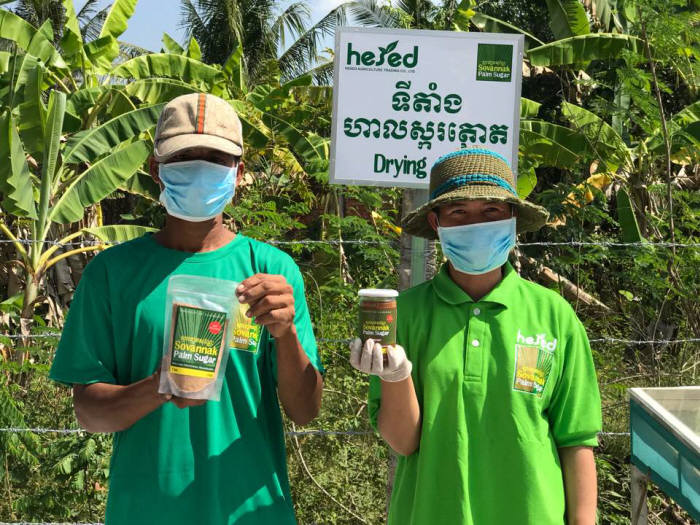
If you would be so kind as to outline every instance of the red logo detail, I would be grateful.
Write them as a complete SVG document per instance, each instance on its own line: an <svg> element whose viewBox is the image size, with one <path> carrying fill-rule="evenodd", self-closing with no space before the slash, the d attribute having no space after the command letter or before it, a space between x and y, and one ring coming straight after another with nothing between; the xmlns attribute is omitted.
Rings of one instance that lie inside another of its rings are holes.
<svg viewBox="0 0 700 525"><path fill-rule="evenodd" d="M208 329L210 333L215 334L215 335L220 333L222 329L221 325L218 321L214 321L209 324Z"/></svg>
<svg viewBox="0 0 700 525"><path fill-rule="evenodd" d="M386 321L390 323L394 321L394 319L392 315L390 314L388 314L386 318Z"/></svg>

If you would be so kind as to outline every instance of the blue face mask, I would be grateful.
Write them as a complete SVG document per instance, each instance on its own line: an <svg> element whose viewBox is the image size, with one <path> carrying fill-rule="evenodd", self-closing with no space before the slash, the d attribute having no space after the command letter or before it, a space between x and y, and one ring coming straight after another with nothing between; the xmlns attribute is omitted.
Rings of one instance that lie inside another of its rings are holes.
<svg viewBox="0 0 700 525"><path fill-rule="evenodd" d="M512 217L510 219L459 226L449 227L438 227L438 233L443 251L456 270L467 274L478 275L486 273L503 265L507 261L508 256L516 241L516 218Z"/></svg>
<svg viewBox="0 0 700 525"><path fill-rule="evenodd" d="M165 207L168 213L175 217L192 222L201 222L215 217L221 213L234 196L237 171L237 166L229 167L202 160L193 160L159 165L159 177L165 187L160 195L160 201Z"/></svg>

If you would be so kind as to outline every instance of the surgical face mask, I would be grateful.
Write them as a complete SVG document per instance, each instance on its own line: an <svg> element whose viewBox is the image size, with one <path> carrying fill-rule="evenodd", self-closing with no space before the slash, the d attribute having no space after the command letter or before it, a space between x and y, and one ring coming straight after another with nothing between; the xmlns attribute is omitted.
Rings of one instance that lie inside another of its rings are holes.
<svg viewBox="0 0 700 525"><path fill-rule="evenodd" d="M237 163L233 168L202 160L187 161L164 164L160 164L159 175L164 187L160 195L160 201L165 207L169 215L192 222L199 222L211 219L221 213L234 196L237 172Z"/></svg>
<svg viewBox="0 0 700 525"><path fill-rule="evenodd" d="M486 273L500 267L507 261L509 253L516 243L516 228L515 217L504 220L450 227L438 227L438 233L443 251L456 270L467 274L478 275Z"/></svg>

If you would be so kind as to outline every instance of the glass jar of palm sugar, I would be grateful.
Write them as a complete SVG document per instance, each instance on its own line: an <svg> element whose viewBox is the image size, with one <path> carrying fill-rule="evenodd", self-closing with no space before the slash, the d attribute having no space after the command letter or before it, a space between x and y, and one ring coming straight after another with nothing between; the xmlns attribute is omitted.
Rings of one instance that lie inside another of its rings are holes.
<svg viewBox="0 0 700 525"><path fill-rule="evenodd" d="M385 355L388 346L396 344L397 302L398 291L390 289L361 289L359 293L359 332L363 343L370 338L382 345L382 350ZM386 364L386 354L384 358Z"/></svg>

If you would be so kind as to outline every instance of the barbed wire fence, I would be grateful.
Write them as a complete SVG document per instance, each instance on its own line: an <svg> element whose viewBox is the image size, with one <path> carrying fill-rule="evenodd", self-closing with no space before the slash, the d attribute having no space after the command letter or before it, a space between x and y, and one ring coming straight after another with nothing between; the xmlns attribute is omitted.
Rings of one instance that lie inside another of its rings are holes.
<svg viewBox="0 0 700 525"><path fill-rule="evenodd" d="M547 241L519 243L515 246L519 248L534 247L570 247L575 248L598 247L602 248L683 249L700 249L700 243L641 242L588 241L545 242ZM399 240L394 242L367 240L333 240L305 240L279 241L271 240L265 242L277 246L353 246L392 246L399 249ZM592 344L653 345L700 344L700 337L669 339L628 339L613 337L596 336L589 339ZM312 429L300 431L285 431L286 436L294 439L302 437L357 437L378 436L375 432L358 430L339 430ZM88 432L79 428L7 427L0 427L0 434L12 434L27 433L62 436L70 435L85 436ZM48 240L41 241L21 239L0 239L0 244L13 244L30 245L39 243L66 248L84 247L90 245L106 247L122 243L97 240L89 240L78 242L64 242ZM25 334L0 334L0 341L55 339L59 339L62 333L54 331ZM0 525L103 525L100 523L19 522L18 522L0 522ZM331 345L341 345L350 343L351 338L321 338L316 339L319 343ZM600 438L629 438L630 432L614 432L604 431L599 433Z"/></svg>

